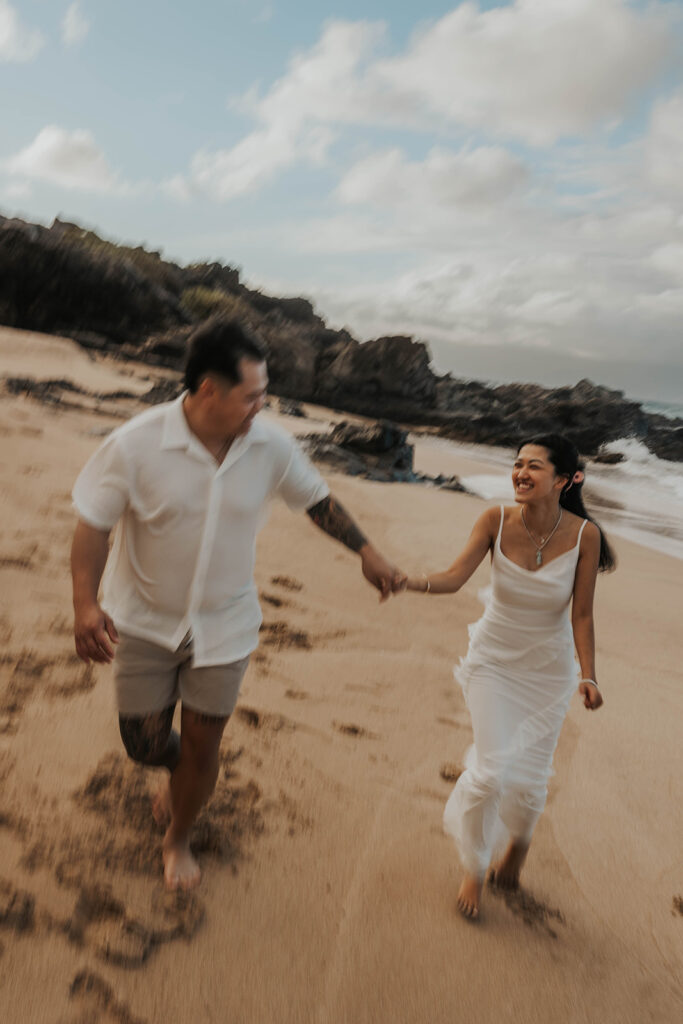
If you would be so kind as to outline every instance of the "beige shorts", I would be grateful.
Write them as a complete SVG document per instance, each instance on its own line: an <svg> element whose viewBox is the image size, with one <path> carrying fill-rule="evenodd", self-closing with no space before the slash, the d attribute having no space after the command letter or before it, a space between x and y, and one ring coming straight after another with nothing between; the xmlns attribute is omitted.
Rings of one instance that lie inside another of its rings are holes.
<svg viewBox="0 0 683 1024"><path fill-rule="evenodd" d="M135 716L151 714L163 710L181 700L183 705L198 712L218 717L228 717L235 707L242 680L249 662L249 656L228 664L196 668L192 667L192 639L188 633L176 651L170 651L152 642L120 633L120 641L116 646L114 662L114 677L119 714Z"/></svg>

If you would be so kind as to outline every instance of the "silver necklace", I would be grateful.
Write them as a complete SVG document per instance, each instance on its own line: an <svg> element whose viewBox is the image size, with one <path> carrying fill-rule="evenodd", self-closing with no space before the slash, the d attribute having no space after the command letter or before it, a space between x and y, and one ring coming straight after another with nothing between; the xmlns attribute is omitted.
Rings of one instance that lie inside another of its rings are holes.
<svg viewBox="0 0 683 1024"><path fill-rule="evenodd" d="M230 446L232 439L231 437L228 437L222 444L217 451L212 453L216 461L220 464L223 460Z"/></svg>
<svg viewBox="0 0 683 1024"><path fill-rule="evenodd" d="M542 566L542 551L556 531L561 521L562 515L562 508L560 508L558 518L552 530L546 538L542 538L539 545L526 524L524 513L524 509L522 506L521 513L521 517L524 527L536 550L536 566Z"/></svg>

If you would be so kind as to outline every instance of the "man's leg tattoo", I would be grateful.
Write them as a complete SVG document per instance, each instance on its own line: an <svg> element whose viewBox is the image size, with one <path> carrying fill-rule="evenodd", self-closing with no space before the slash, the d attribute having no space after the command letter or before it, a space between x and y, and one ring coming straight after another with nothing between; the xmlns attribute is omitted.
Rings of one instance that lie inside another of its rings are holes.
<svg viewBox="0 0 683 1024"><path fill-rule="evenodd" d="M174 705L160 712L144 716L135 716L119 715L120 734L129 757L138 763L155 767L165 767L172 773L177 766L180 756L180 737L172 727Z"/></svg>

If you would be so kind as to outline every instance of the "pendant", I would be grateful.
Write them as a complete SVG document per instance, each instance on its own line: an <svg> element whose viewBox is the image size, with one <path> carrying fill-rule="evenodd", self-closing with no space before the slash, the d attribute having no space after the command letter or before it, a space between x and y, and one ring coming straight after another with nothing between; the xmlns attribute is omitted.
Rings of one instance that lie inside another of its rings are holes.
<svg viewBox="0 0 683 1024"><path fill-rule="evenodd" d="M541 567L542 563L542 552L539 548L536 553L536 565Z"/></svg>

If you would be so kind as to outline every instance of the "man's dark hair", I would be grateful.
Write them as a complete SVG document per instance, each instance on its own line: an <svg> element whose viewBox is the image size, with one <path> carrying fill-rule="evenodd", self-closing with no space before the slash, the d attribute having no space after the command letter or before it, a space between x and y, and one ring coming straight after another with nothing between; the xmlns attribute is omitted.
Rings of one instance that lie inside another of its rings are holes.
<svg viewBox="0 0 683 1024"><path fill-rule="evenodd" d="M263 341L254 333L236 321L218 317L214 317L202 323L189 338L189 351L185 371L185 387L192 393L196 392L204 376L214 374L227 380L232 384L239 384L242 380L239 366L240 360L244 358L257 362L264 362L267 356L267 350Z"/></svg>

